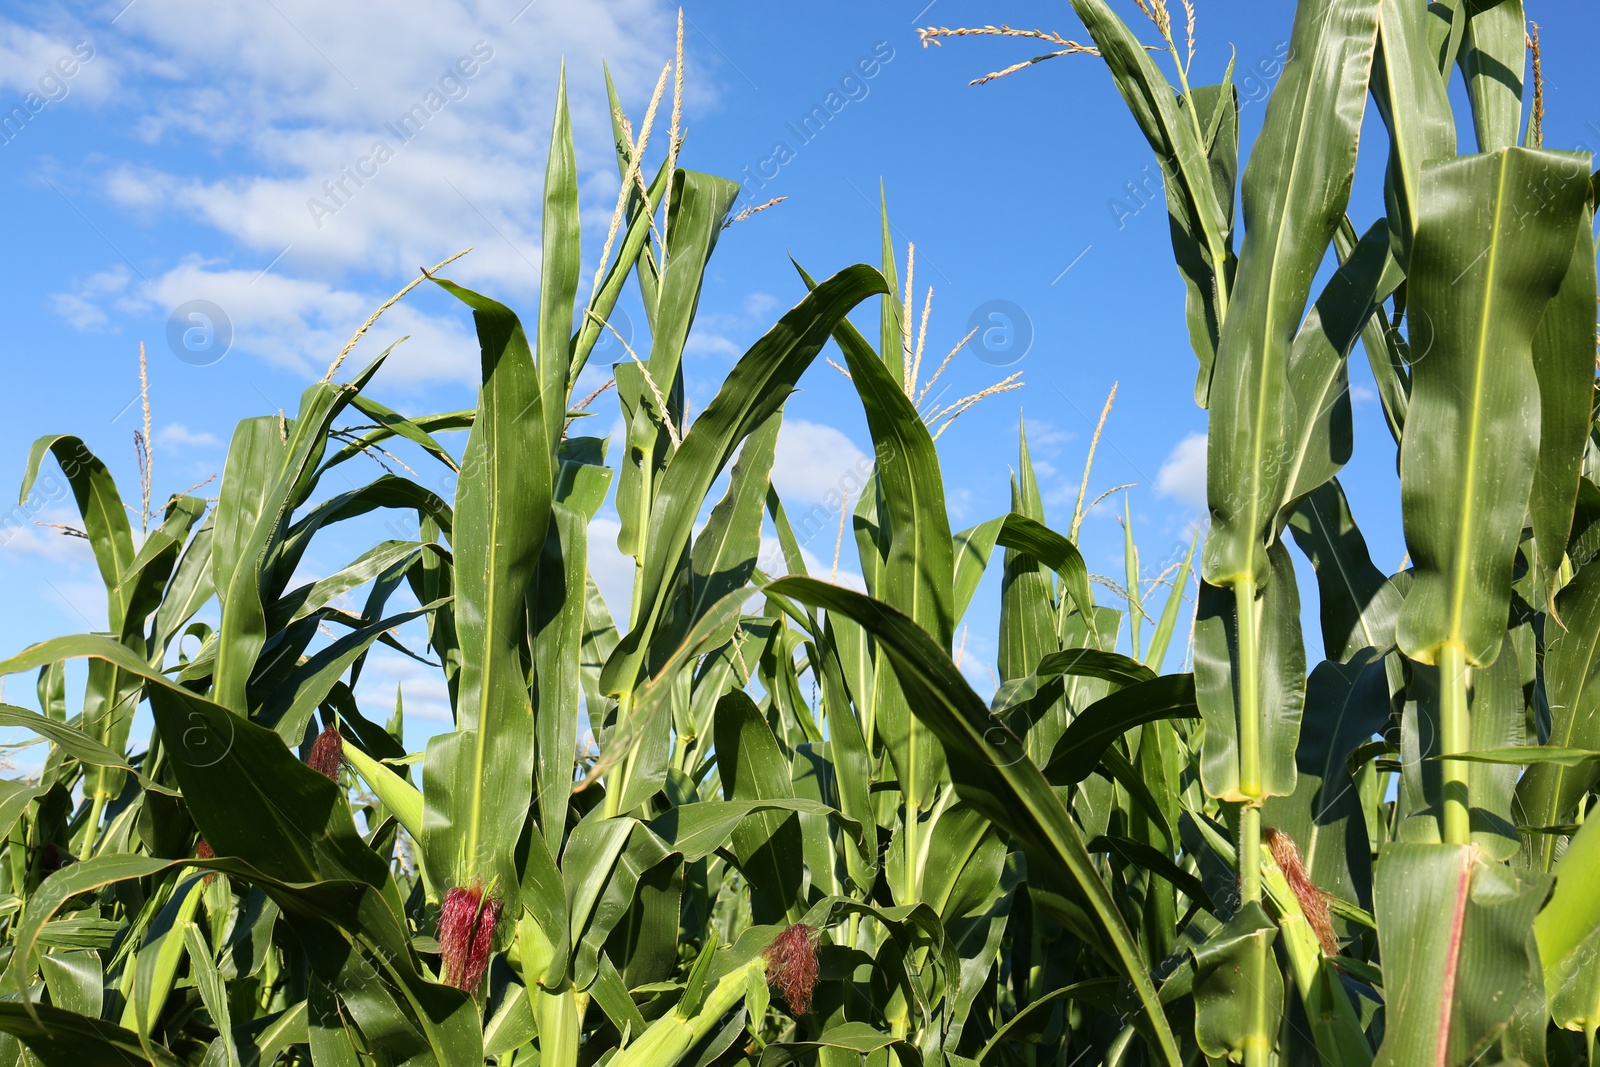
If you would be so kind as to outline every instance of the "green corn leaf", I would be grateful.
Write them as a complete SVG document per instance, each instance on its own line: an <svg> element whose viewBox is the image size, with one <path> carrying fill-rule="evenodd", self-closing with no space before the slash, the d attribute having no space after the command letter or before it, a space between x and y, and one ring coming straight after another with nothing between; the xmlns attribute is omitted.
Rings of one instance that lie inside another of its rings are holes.
<svg viewBox="0 0 1600 1067"><path fill-rule="evenodd" d="M532 797L534 730L526 657L526 597L534 579L550 523L554 446L548 435L539 373L520 322L506 306L436 277L435 282L472 308L480 343L482 374L478 415L465 451L455 507L454 568L455 621L463 654L454 733L432 739L424 769L424 857L439 884L457 886L519 883L507 842L519 839Z"/></svg>
<svg viewBox="0 0 1600 1067"><path fill-rule="evenodd" d="M1401 267L1409 263L1421 197L1421 174L1424 163L1456 155L1456 132L1445 81L1434 58L1434 47L1429 38L1430 25L1439 21L1426 7L1401 0L1381 0L1378 51L1371 80L1374 102L1389 132L1389 154L1384 195L1392 248ZM1375 357L1370 333L1366 339L1370 357Z"/></svg>
<svg viewBox="0 0 1600 1067"><path fill-rule="evenodd" d="M1219 149L1216 160L1210 159L1201 132L1201 117L1214 121L1220 91L1196 90L1193 110L1181 102L1141 42L1103 0L1072 0L1072 5L1100 51L1127 106L1160 162L1169 191L1168 202L1175 248L1182 268L1190 259L1201 259L1205 274L1185 269L1188 284L1211 295L1215 305L1206 313L1218 329L1225 318L1231 279L1226 274L1231 248L1232 177L1237 161L1229 152L1237 142L1237 103L1231 92L1222 97L1228 120L1220 124L1221 136L1212 142ZM1204 405L1211 377L1208 357L1215 342L1208 336L1204 346L1195 345L1201 364L1195 398ZM1219 184L1213 163L1226 180Z"/></svg>
<svg viewBox="0 0 1600 1067"><path fill-rule="evenodd" d="M663 468L674 458L672 440L664 425L668 421L681 427L683 415L681 367L683 352L709 260L739 188L735 183L704 174L680 170L673 177L673 192L666 236L667 265L654 303L647 298L652 334L651 352L645 364L619 364L615 370L627 422L627 436L618 484L619 516L622 526L618 546L635 557L654 542L653 509Z"/></svg>
<svg viewBox="0 0 1600 1067"><path fill-rule="evenodd" d="M1543 591L1543 606L1554 608L1557 578L1572 527L1585 444L1590 427L1595 354L1594 308L1597 300L1596 256L1592 208L1586 204L1581 212L1574 255L1558 291L1547 306L1533 340L1532 359L1539 390L1540 412L1539 448L1529 505L1539 586Z"/></svg>
<svg viewBox="0 0 1600 1067"><path fill-rule="evenodd" d="M1297 501L1335 476L1352 454L1353 442L1347 358L1365 323L1389 295L1384 286L1392 287L1402 279L1385 269L1392 263L1387 226L1379 219L1352 248L1353 230L1335 235L1343 261L1315 301L1295 337L1288 354L1287 387L1295 420L1287 441L1287 468L1283 482L1286 501L1275 523L1280 530Z"/></svg>
<svg viewBox="0 0 1600 1067"><path fill-rule="evenodd" d="M587 526L583 517L559 503L553 507L553 521L547 533L536 584L528 598L537 701L535 719L537 803L540 829L551 854L558 853L565 831L578 742L582 626L584 618L587 565Z"/></svg>
<svg viewBox="0 0 1600 1067"><path fill-rule="evenodd" d="M166 1047L116 1025L49 1005L0 1004L0 1031L16 1036L45 1067L79 1067L91 1063L117 1064L128 1063L146 1063L161 1067L179 1067L180 1061Z"/></svg>
<svg viewBox="0 0 1600 1067"><path fill-rule="evenodd" d="M1371 561L1366 542L1352 515L1342 487L1336 477L1316 488L1300 502L1289 519L1290 532L1316 572L1323 647L1329 658L1348 663L1363 647L1386 651L1394 645L1394 629L1401 602L1400 592Z"/></svg>
<svg viewBox="0 0 1600 1067"><path fill-rule="evenodd" d="M347 383L316 382L303 393L295 420L253 419L235 436L220 493L213 553L214 575L219 592L225 589L214 679L216 701L242 714L249 708L246 687L267 637L265 581L273 553L281 540L293 511L315 488L318 464L326 447L328 428L353 395L366 385L384 362L385 352ZM248 446L245 468L235 468L232 451L243 442ZM229 476L252 478L251 485L229 485ZM217 569L225 562L233 567L225 583ZM216 552L225 541L232 555L226 560ZM280 434L277 447L269 443L272 432Z"/></svg>
<svg viewBox="0 0 1600 1067"><path fill-rule="evenodd" d="M1196 971L1194 983L1196 1042L1208 1056L1246 1062L1260 1057L1280 1025L1284 995L1283 978L1273 958L1272 945L1279 931L1258 902L1249 902L1204 943L1192 950ZM1265 978L1260 984L1251 985L1252 974Z"/></svg>
<svg viewBox="0 0 1600 1067"><path fill-rule="evenodd" d="M357 439L361 444L349 443L324 463L322 471L385 440L398 437L416 444L453 472L459 472L459 465L432 434L449 430L470 428L476 413L470 410L424 416L414 419L405 417L369 397L358 395L352 399L351 405L379 425L377 430L370 430Z"/></svg>
<svg viewBox="0 0 1600 1067"><path fill-rule="evenodd" d="M1300 604L1289 551L1279 540L1266 553L1273 575L1255 604L1259 659L1257 707L1261 710L1259 766L1260 797L1282 796L1294 793L1296 769L1294 759L1303 711L1306 670L1304 646L1300 626ZM1238 760L1239 718L1235 703L1238 638L1237 598L1207 583L1201 588L1195 626L1194 668L1199 709L1205 721L1200 770L1206 793L1223 800L1244 801Z"/></svg>
<svg viewBox="0 0 1600 1067"><path fill-rule="evenodd" d="M1201 533L1197 530L1183 561L1171 582L1171 589L1147 651L1145 661L1152 671L1159 673L1163 668L1171 639L1186 600L1185 594L1192 576L1194 555L1199 544Z"/></svg>
<svg viewBox="0 0 1600 1067"><path fill-rule="evenodd" d="M1528 931L1549 887L1549 877L1484 862L1473 846L1393 843L1385 847L1376 870L1375 909L1384 974L1386 1026L1375 1064L1381 1067L1426 1063L1460 1067L1476 1061L1510 1019L1515 999L1535 961L1528 951Z"/></svg>
<svg viewBox="0 0 1600 1067"><path fill-rule="evenodd" d="M1493 152L1520 144L1527 33L1522 0L1499 0L1493 3L1479 3L1469 0L1465 5L1467 16L1457 58L1467 88L1479 152Z"/></svg>
<svg viewBox="0 0 1600 1067"><path fill-rule="evenodd" d="M1554 870L1556 888L1533 923L1552 1018L1558 1026L1569 1029L1592 1028L1600 1021L1600 920L1600 897L1593 892L1594 880L1600 873L1600 833L1586 824L1573 837Z"/></svg>
<svg viewBox="0 0 1600 1067"><path fill-rule="evenodd" d="M634 690L660 600L690 536L704 497L740 442L775 413L845 314L868 296L886 291L882 277L868 266L850 267L819 285L741 358L716 396L693 424L662 480L650 517L651 542L639 575L641 604L645 605L638 624L619 643L602 672L601 689L614 694Z"/></svg>
<svg viewBox="0 0 1600 1067"><path fill-rule="evenodd" d="M577 295L581 265L578 178L568 107L564 60L559 77L557 99L545 174L542 212L540 293L536 351L543 438L552 448L561 438L566 412L566 399L576 372L572 367L573 310Z"/></svg>
<svg viewBox="0 0 1600 1067"><path fill-rule="evenodd" d="M805 909L801 893L804 871L801 861L801 836L798 816L771 810L742 821L732 833L732 849L752 887L751 903L753 922L764 924L797 921ZM765 720L750 698L738 689L723 696L716 707L715 740L724 800L749 803L794 798L788 766Z"/></svg>
<svg viewBox="0 0 1600 1067"><path fill-rule="evenodd" d="M1164 1060L1175 1066L1181 1058L1134 940L1092 863L1076 824L1035 765L1026 756L1023 742L989 713L935 641L897 610L857 593L803 578L784 578L767 587L772 591L853 618L882 644L915 712L930 726L945 747L955 785L962 798L1006 830L1029 855L1031 894L1132 982L1144 1010L1141 1021Z"/></svg>
<svg viewBox="0 0 1600 1067"><path fill-rule="evenodd" d="M1587 194L1587 181L1573 172L1573 155L1514 148L1432 164L1423 169L1423 206L1408 282L1412 329L1413 391L1401 453L1402 508L1406 538L1417 574L1399 617L1398 641L1408 657L1433 664L1444 646L1459 648L1468 666L1486 666L1499 654L1507 614L1513 558L1529 500L1538 449L1537 389L1530 351L1539 320L1572 262L1572 243Z"/></svg>
<svg viewBox="0 0 1600 1067"><path fill-rule="evenodd" d="M1548 745L1558 749L1600 750L1600 563L1585 564L1570 583L1557 596L1556 607L1566 628L1547 628L1544 662L1544 684L1552 716ZM1584 761L1575 765L1534 763L1517 785L1515 809L1519 822L1537 827L1565 823L1600 776L1600 766ZM1546 834L1529 841L1537 868L1549 871L1556 858L1558 841Z"/></svg>
<svg viewBox="0 0 1600 1067"><path fill-rule="evenodd" d="M1071 599L1092 635L1099 636L1099 623L1089 584L1087 568L1077 548L1070 540L1033 519L1014 512L1006 518L997 542L1004 547L1024 552L1054 570L1060 579L1063 593Z"/></svg>
<svg viewBox="0 0 1600 1067"><path fill-rule="evenodd" d="M1045 777L1053 784L1065 785L1079 783L1094 772L1106 749L1126 732L1144 723L1173 718L1198 718L1194 676L1183 674L1150 679L1135 683L1095 702L1076 715L1057 743L1044 770Z"/></svg>
<svg viewBox="0 0 1600 1067"><path fill-rule="evenodd" d="M1297 781L1292 795L1269 798L1263 808L1263 823L1288 834L1298 847L1311 880L1324 891L1363 907L1370 907L1372 865L1363 806L1348 764L1351 754L1388 724L1391 710L1383 655L1365 648L1344 663L1325 659L1312 672L1306 686L1306 709L1296 755Z"/></svg>
<svg viewBox="0 0 1600 1067"><path fill-rule="evenodd" d="M19 496L19 504L25 504L38 476L40 466L47 452L53 455L70 485L108 595L109 628L115 632L121 632L129 594L122 583L135 558L130 525L114 480L106 467L79 438L68 435L47 435L36 440L31 448Z"/></svg>
<svg viewBox="0 0 1600 1067"><path fill-rule="evenodd" d="M1287 355L1304 311L1311 284L1348 201L1377 27L1377 0L1307 0L1298 5L1289 59L1268 103L1266 117L1243 178L1244 239L1236 289L1221 336L1215 370L1207 471L1212 528L1204 550L1203 575L1211 585L1264 584L1270 570L1264 549L1275 541L1273 522L1286 490Z"/></svg>

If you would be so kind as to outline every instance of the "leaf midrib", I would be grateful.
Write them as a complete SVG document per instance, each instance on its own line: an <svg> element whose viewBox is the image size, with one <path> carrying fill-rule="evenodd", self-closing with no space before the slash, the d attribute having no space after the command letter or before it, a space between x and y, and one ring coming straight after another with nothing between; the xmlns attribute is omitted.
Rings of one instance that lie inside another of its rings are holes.
<svg viewBox="0 0 1600 1067"><path fill-rule="evenodd" d="M1451 597L1448 632L1444 642L1465 646L1462 633L1471 558L1471 533L1475 526L1476 492L1483 393L1491 316L1496 300L1497 288L1495 284L1501 241L1501 225L1506 197L1506 181L1509 170L1509 153L1501 152L1498 161L1499 169L1486 266L1487 283L1484 287L1474 362L1463 467L1464 475L1451 582Z"/></svg>

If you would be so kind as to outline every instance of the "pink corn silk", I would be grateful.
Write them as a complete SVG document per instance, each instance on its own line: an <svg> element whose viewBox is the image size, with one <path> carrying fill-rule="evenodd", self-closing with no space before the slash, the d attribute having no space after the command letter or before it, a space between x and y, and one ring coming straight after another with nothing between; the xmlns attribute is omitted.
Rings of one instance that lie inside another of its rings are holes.
<svg viewBox="0 0 1600 1067"><path fill-rule="evenodd" d="M493 897L485 898L481 888L456 887L448 891L439 917L438 936L446 983L468 992L476 991L487 967L501 903Z"/></svg>
<svg viewBox="0 0 1600 1067"><path fill-rule="evenodd" d="M816 931L806 924L798 923L790 926L777 937L764 953L767 963L766 977L769 984L778 989L791 1012L797 1016L808 1014L819 971L818 959L814 946Z"/></svg>
<svg viewBox="0 0 1600 1067"><path fill-rule="evenodd" d="M336 782L343 758L342 753L343 744L341 734L334 727L327 727L318 736L306 761L308 766Z"/></svg>

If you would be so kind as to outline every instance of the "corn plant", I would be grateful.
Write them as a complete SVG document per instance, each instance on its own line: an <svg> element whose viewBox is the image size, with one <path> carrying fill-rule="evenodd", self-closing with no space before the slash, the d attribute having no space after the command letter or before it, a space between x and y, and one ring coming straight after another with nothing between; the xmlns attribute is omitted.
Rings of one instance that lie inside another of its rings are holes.
<svg viewBox="0 0 1600 1067"><path fill-rule="evenodd" d="M683 352L718 241L737 238L734 182L680 167L681 45L664 151L648 152L670 69L635 127L611 92L620 195L587 292L563 74L544 185L543 260L536 323L431 269L422 276L471 310L482 354L477 404L465 411L406 416L369 395L387 353L335 381L373 316L289 415L252 417L235 428L216 501L179 493L151 511L148 451L142 454L138 537L108 466L70 435L41 438L26 461L23 498L47 461L62 469L107 591L108 632L47 639L0 664L0 674L37 673L38 710L0 706L0 720L49 744L38 775L0 784L0 1063L726 1065L937 1065L1591 1062L1600 1012L1600 911L1591 892L1600 840L1585 821L1600 772L1592 673L1600 638L1600 426L1594 418L1596 276L1590 160L1541 148L1539 83L1525 102L1521 1L1300 0L1288 59L1241 174L1235 87L1192 84L1194 13L1181 46L1165 3L1142 2L1159 42L1149 47L1100 0L1072 0L1093 45L1038 31L925 29L925 41L976 33L1040 38L1104 61L1162 167L1202 406L1210 412L1209 531L1160 575L1147 574L1128 522L1124 584L1091 574L1077 546L1084 492L1063 534L1051 527L1021 429L1007 513L952 532L935 441L947 424L1018 376L946 405L923 370L929 303L917 321L914 255L896 256L885 205L875 259L817 279L797 268L797 302L740 358L705 409L688 418ZM876 465L856 504L841 503L834 573L812 577L772 474L786 398L830 344L861 403ZM1374 565L1338 478L1354 447L1347 382L1359 339L1396 445L1408 566L1389 576ZM450 696L453 727L408 752L403 707L364 708L355 691L375 644L429 663ZM575 387L631 278L649 337L612 368L622 440L585 436ZM991 562L1001 569L996 693L985 702L958 668L957 633ZM319 534L385 511L417 533L375 543L324 579L296 579ZM1369 92L1390 138L1383 203L1358 231L1348 202ZM588 535L609 498L636 573L614 616L591 575ZM395 448L455 482L448 502L408 468L338 492L323 483ZM1290 540L1315 569L1325 658L1308 669ZM1460 68L1479 152L1458 154L1446 76ZM1190 671L1167 672L1195 581ZM762 531L776 535L786 574L762 566ZM875 339L848 318L877 296ZM136 710L155 722L148 746L129 744ZM865 593L835 583L841 561L862 575Z"/></svg>

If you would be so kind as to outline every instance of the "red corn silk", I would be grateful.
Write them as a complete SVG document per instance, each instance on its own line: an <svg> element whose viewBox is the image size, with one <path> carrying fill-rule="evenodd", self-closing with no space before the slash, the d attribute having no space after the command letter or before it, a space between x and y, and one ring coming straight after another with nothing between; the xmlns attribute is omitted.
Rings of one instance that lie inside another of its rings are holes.
<svg viewBox="0 0 1600 1067"><path fill-rule="evenodd" d="M468 992L475 992L487 967L501 903L492 896L486 897L481 888L456 887L449 890L444 901L438 924L438 938L446 983Z"/></svg>
<svg viewBox="0 0 1600 1067"><path fill-rule="evenodd" d="M767 963L766 977L769 984L778 989L793 1015L806 1015L810 1009L812 995L818 979L819 967L814 941L817 932L806 924L796 923L784 930L764 952Z"/></svg>
<svg viewBox="0 0 1600 1067"><path fill-rule="evenodd" d="M343 758L342 753L342 736L336 728L330 726L325 728L316 738L306 762L308 766L336 782Z"/></svg>
<svg viewBox="0 0 1600 1067"><path fill-rule="evenodd" d="M204 836L200 836L197 841L196 850L196 858L204 860L215 859L214 851ZM216 879L216 871L206 873L203 879L203 885L209 885Z"/></svg>

